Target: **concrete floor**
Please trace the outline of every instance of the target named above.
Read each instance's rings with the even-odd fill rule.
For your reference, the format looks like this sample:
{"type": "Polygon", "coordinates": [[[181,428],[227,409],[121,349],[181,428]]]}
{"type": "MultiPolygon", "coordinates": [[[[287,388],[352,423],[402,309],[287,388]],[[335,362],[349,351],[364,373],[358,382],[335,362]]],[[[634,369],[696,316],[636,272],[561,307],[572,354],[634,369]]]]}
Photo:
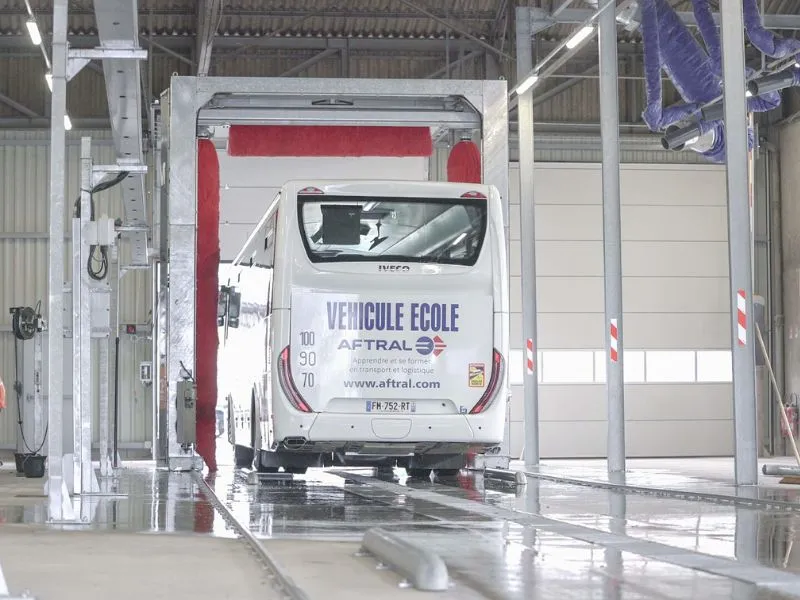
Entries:
{"type": "MultiPolygon", "coordinates": [[[[371,598],[412,600],[427,595],[399,587],[402,579],[391,571],[378,569],[374,557],[356,556],[364,531],[378,525],[440,554],[447,564],[454,584],[440,599],[554,599],[725,598],[760,599],[800,598],[800,554],[793,547],[800,525],[800,488],[781,486],[772,478],[745,495],[784,503],[766,508],[649,495],[586,485],[606,482],[604,461],[546,461],[539,471],[549,479],[529,478],[527,486],[514,488],[466,474],[451,482],[411,481],[400,469],[393,480],[377,480],[370,471],[312,471],[291,481],[265,481],[255,486],[226,466],[211,482],[219,496],[312,600],[371,598]]],[[[158,472],[150,463],[128,463],[118,476],[120,498],[98,500],[93,506],[91,524],[59,530],[47,525],[40,480],[18,479],[7,467],[0,469],[0,526],[0,562],[13,594],[28,589],[38,598],[93,600],[97,598],[276,598],[264,570],[204,496],[197,482],[188,474],[158,472]]],[[[725,459],[694,459],[678,461],[629,461],[628,484],[733,495],[746,493],[731,484],[732,461],[725,459]]]]}

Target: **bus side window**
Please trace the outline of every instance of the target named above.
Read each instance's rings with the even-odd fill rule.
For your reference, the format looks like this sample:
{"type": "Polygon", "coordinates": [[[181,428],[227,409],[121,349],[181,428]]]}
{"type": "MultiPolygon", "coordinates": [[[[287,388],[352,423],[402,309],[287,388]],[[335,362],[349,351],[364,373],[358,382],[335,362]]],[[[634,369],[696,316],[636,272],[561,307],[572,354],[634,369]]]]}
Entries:
{"type": "Polygon", "coordinates": [[[266,314],[269,317],[272,311],[272,270],[270,270],[268,289],[267,295],[266,314]]]}

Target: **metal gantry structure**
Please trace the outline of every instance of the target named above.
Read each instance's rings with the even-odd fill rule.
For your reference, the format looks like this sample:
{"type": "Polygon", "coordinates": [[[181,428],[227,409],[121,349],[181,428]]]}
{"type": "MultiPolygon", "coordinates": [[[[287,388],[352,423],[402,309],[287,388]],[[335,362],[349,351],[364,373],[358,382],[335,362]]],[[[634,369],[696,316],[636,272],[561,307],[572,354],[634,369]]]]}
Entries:
{"type": "MultiPolygon", "coordinates": [[[[191,447],[179,442],[175,426],[178,419],[177,389],[195,362],[195,290],[197,187],[197,139],[215,125],[337,125],[430,126],[449,132],[478,132],[482,154],[483,182],[497,187],[503,198],[504,223],[508,235],[508,125],[507,86],[504,81],[453,81],[186,77],[173,77],[160,103],[160,156],[168,175],[154,195],[161,198],[162,246],[168,248],[169,284],[159,303],[158,322],[165,323],[166,351],[161,368],[165,369],[167,390],[165,421],[159,428],[162,438],[157,445],[166,451],[163,462],[172,470],[188,470],[196,467],[197,459],[191,447]],[[326,109],[320,102],[329,102],[326,109]]],[[[485,465],[509,467],[510,426],[507,419],[505,443],[496,454],[485,458],[485,465]]],[[[509,301],[507,289],[503,301],[507,313],[509,301]]]]}
{"type": "MultiPolygon", "coordinates": [[[[523,345],[536,348],[536,295],[534,206],[533,121],[530,106],[532,88],[571,58],[582,44],[558,47],[533,66],[529,52],[532,35],[559,22],[576,23],[588,28],[598,22],[601,129],[603,153],[602,178],[605,308],[608,421],[607,467],[613,481],[624,480],[626,455],[625,444],[624,357],[622,289],[621,221],[617,33],[618,22],[624,22],[631,2],[599,1],[597,11],[566,9],[555,15],[543,14],[540,9],[517,8],[517,82],[513,89],[519,114],[522,265],[523,345]]],[[[755,347],[753,329],[753,293],[751,208],[749,202],[748,127],[746,94],[743,7],[742,0],[725,1],[718,16],[722,31],[725,123],[727,143],[727,178],[730,272],[731,340],[733,355],[733,379],[735,479],[740,486],[758,484],[757,413],[755,378],[755,347]]],[[[525,413],[525,461],[527,466],[537,466],[539,461],[538,383],[533,371],[529,353],[524,381],[525,413]]],[[[796,17],[766,17],[765,26],[792,27],[796,17]]],[[[692,15],[682,13],[678,16],[686,23],[693,23],[692,15]]],[[[583,38],[584,44],[594,34],[583,38]]]]}
{"type": "MultiPolygon", "coordinates": [[[[92,333],[92,284],[84,279],[88,248],[100,234],[88,226],[92,187],[109,172],[127,172],[123,189],[124,221],[115,231],[130,242],[130,258],[119,270],[150,268],[155,258],[154,292],[154,362],[162,368],[167,397],[159,399],[166,407],[155,427],[163,439],[153,442],[164,465],[173,470],[198,469],[199,457],[176,437],[178,386],[195,362],[195,268],[197,139],[217,124],[361,124],[370,122],[400,126],[433,125],[445,131],[478,131],[482,150],[483,181],[498,188],[504,200],[505,227],[508,233],[508,89],[503,81],[439,81],[172,77],[169,89],[150,113],[154,162],[152,218],[159,231],[150,229],[145,201],[145,174],[139,61],[147,54],[138,47],[137,0],[109,0],[95,3],[100,46],[93,50],[70,51],[67,42],[67,0],[55,0],[53,24],[48,332],[51,340],[64,338],[65,125],[67,81],[92,59],[102,59],[117,160],[115,165],[93,166],[89,141],[82,145],[82,182],[81,215],[74,223],[73,293],[76,395],[73,416],[75,436],[74,492],[87,496],[100,493],[91,464],[91,404],[85,391],[92,377],[87,363],[92,333]],[[356,103],[347,110],[310,109],[315,98],[345,98],[356,103]],[[158,254],[151,251],[151,236],[158,254]]],[[[725,109],[728,144],[728,181],[737,484],[757,483],[755,430],[756,416],[752,319],[741,322],[736,303],[743,295],[745,316],[752,314],[752,281],[747,172],[748,149],[745,90],[743,85],[744,47],[741,0],[723,3],[721,17],[725,62],[725,109]],[[743,325],[746,339],[737,333],[743,325]]],[[[625,449],[620,202],[619,110],[617,88],[617,24],[622,8],[607,0],[597,11],[581,15],[568,9],[555,16],[563,22],[599,22],[605,277],[608,379],[608,468],[613,474],[625,471],[625,449]]],[[[542,13],[525,7],[517,8],[517,87],[513,90],[520,112],[520,180],[522,231],[523,347],[528,351],[525,370],[525,463],[534,467],[539,461],[536,306],[534,133],[531,89],[543,71],[532,64],[531,39],[542,27],[542,13]]],[[[64,471],[63,452],[63,346],[52,343],[48,345],[48,470],[50,519],[56,521],[75,519],[64,471]]],[[[110,476],[108,412],[108,387],[101,387],[101,476],[110,476]]],[[[110,335],[118,335],[116,319],[110,316],[100,331],[101,380],[109,381],[110,335]]],[[[509,425],[504,446],[483,465],[509,467],[509,425]]],[[[106,312],[115,313],[114,291],[106,312]]]]}

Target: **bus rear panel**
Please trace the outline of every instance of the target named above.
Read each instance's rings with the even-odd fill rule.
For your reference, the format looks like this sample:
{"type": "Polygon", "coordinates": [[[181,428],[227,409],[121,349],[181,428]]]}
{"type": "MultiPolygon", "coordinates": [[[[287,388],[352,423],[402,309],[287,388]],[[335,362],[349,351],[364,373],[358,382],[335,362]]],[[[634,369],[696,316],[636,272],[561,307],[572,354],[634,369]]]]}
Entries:
{"type": "Polygon", "coordinates": [[[494,188],[481,185],[395,182],[291,182],[283,188],[278,213],[266,392],[261,404],[261,446],[269,451],[334,455],[340,463],[357,456],[389,457],[481,451],[498,446],[502,441],[507,398],[508,322],[507,275],[500,198],[494,188]]]}

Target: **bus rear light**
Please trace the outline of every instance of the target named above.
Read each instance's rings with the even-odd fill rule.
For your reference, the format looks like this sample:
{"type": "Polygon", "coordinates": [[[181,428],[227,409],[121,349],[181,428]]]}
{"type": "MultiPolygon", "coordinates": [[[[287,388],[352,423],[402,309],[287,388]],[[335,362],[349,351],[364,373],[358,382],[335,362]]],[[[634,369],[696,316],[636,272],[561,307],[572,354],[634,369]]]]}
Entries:
{"type": "Polygon", "coordinates": [[[492,403],[498,391],[500,381],[502,380],[504,367],[504,360],[502,355],[497,349],[493,349],[493,354],[492,367],[490,379],[487,388],[476,405],[471,409],[470,414],[479,414],[485,411],[492,403]]]}
{"type": "Polygon", "coordinates": [[[470,191],[461,195],[461,198],[476,199],[485,199],[488,197],[487,196],[480,192],[476,191],[470,191]]]}
{"type": "Polygon", "coordinates": [[[302,189],[298,193],[298,195],[324,195],[324,193],[321,189],[314,187],[307,187],[302,189]]]}
{"type": "Polygon", "coordinates": [[[279,356],[279,364],[278,373],[280,385],[282,390],[294,408],[301,412],[307,413],[311,413],[312,410],[302,397],[295,385],[291,372],[290,351],[290,347],[286,346],[281,352],[279,356]]]}

